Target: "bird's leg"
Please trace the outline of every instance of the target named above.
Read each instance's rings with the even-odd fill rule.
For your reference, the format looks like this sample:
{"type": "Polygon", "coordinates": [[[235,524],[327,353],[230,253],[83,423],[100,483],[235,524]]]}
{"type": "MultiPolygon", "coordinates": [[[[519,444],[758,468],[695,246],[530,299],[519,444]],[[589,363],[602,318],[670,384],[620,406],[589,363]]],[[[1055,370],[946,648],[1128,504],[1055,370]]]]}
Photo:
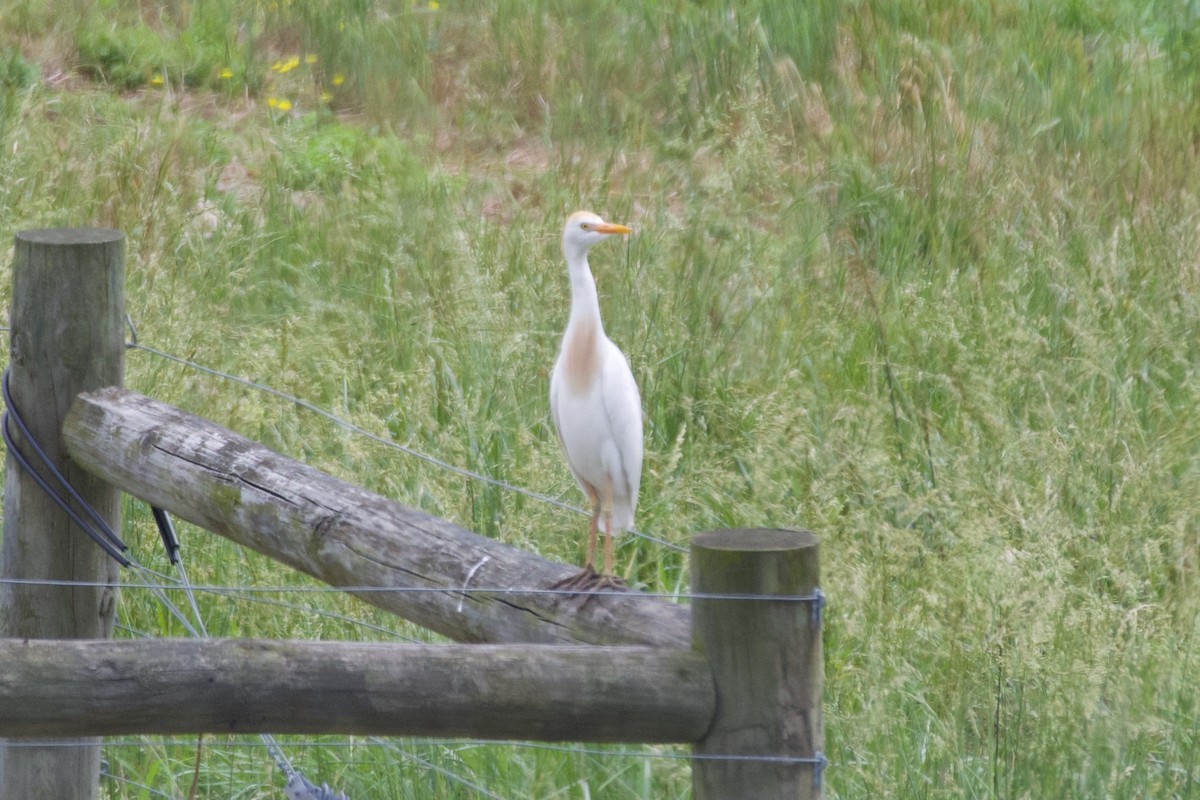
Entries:
{"type": "Polygon", "coordinates": [[[605,546],[604,553],[604,572],[598,575],[588,588],[594,590],[610,589],[615,590],[625,590],[629,587],[622,579],[613,574],[614,565],[613,559],[612,512],[612,482],[609,478],[605,483],[601,509],[604,521],[605,546]]]}
{"type": "Polygon", "coordinates": [[[612,525],[612,479],[606,479],[603,503],[605,544],[604,555],[604,570],[603,575],[610,577],[613,573],[613,548],[612,525]]]}
{"type": "Polygon", "coordinates": [[[597,534],[598,524],[601,512],[599,504],[595,504],[590,523],[587,553],[584,567],[585,571],[589,571],[594,572],[595,555],[597,543],[597,534]]]}
{"type": "Polygon", "coordinates": [[[602,503],[596,505],[590,527],[588,554],[587,561],[582,571],[550,585],[550,589],[584,592],[591,592],[607,590],[627,591],[628,587],[623,580],[612,574],[613,564],[611,486],[608,486],[602,503]],[[605,546],[604,550],[605,570],[603,574],[595,572],[594,561],[599,523],[602,514],[604,521],[605,546]]]}
{"type": "Polygon", "coordinates": [[[553,590],[587,590],[598,577],[594,567],[595,554],[597,543],[597,535],[599,519],[601,514],[601,504],[599,496],[588,485],[585,489],[592,506],[586,561],[581,571],[564,579],[552,583],[549,588],[553,590]]]}
{"type": "Polygon", "coordinates": [[[611,531],[611,516],[607,521],[608,525],[605,531],[605,546],[604,559],[605,562],[604,575],[614,575],[613,538],[611,531]]]}

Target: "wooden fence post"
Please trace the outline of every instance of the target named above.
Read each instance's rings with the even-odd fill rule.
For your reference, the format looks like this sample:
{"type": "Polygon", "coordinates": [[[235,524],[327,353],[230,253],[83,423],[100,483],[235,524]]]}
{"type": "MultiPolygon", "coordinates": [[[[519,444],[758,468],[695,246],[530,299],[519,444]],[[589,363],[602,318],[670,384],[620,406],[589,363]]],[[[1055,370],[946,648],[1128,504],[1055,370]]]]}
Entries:
{"type": "Polygon", "coordinates": [[[693,793],[695,800],[816,800],[822,796],[821,776],[824,763],[822,709],[823,680],[818,545],[816,536],[806,531],[758,529],[712,531],[695,536],[692,543],[692,646],[706,656],[713,671],[718,700],[713,725],[693,749],[693,793]],[[745,596],[809,597],[813,599],[749,599],[745,596]]]}
{"type": "MultiPolygon", "coordinates": [[[[34,437],[54,464],[116,531],[120,531],[120,495],[115,489],[71,463],[61,441],[61,425],[77,393],[122,383],[124,358],[123,233],[110,229],[66,229],[20,231],[15,240],[10,340],[10,386],[14,402],[34,437]]],[[[0,636],[24,638],[108,638],[113,631],[115,590],[106,585],[116,582],[119,566],[76,526],[20,467],[10,451],[6,457],[0,573],[5,579],[90,582],[98,586],[72,587],[4,582],[0,586],[0,636]]],[[[97,739],[75,746],[28,740],[0,740],[0,798],[97,798],[101,741],[97,739]]],[[[10,422],[16,445],[32,460],[33,450],[10,422]]]]}

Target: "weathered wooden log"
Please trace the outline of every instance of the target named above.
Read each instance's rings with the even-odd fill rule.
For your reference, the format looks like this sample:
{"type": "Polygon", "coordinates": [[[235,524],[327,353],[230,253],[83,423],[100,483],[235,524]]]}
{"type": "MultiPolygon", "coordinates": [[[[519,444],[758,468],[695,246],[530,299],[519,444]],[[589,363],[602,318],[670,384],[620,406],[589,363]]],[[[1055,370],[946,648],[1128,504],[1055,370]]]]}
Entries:
{"type": "Polygon", "coordinates": [[[0,641],[0,736],[52,736],[272,732],[277,733],[427,736],[608,742],[691,742],[703,735],[712,717],[716,697],[707,661],[690,651],[645,647],[483,645],[416,645],[300,641],[163,639],[126,641],[0,641]]]}
{"type": "Polygon", "coordinates": [[[693,633],[696,650],[708,658],[716,685],[719,705],[711,729],[694,747],[693,792],[695,800],[820,800],[821,777],[824,740],[822,715],[823,673],[819,603],[794,598],[814,597],[819,585],[818,539],[808,531],[752,529],[712,531],[695,536],[692,543],[693,633]]]}
{"type": "MultiPolygon", "coordinates": [[[[61,424],[76,393],[122,382],[124,354],[123,233],[105,229],[50,229],[18,232],[14,250],[10,351],[10,388],[14,403],[34,439],[55,466],[114,529],[120,530],[120,493],[70,462],[60,438],[61,424]]],[[[6,582],[0,585],[0,637],[93,638],[109,636],[113,622],[117,565],[82,532],[18,464],[11,449],[6,460],[2,565],[2,577],[46,582],[6,582]],[[80,586],[54,585],[54,581],[79,582],[80,586]]],[[[98,796],[99,743],[68,747],[54,742],[39,747],[26,742],[18,746],[0,745],[0,798],[65,797],[84,799],[98,796]]],[[[34,462],[34,449],[10,419],[9,428],[18,451],[34,462]]]]}
{"type": "Polygon", "coordinates": [[[377,587],[382,591],[354,591],[355,596],[460,642],[631,644],[690,648],[688,609],[634,592],[585,595],[462,592],[473,587],[508,587],[541,591],[578,570],[478,535],[355,486],[283,456],[226,429],[151,398],[120,389],[106,389],[79,397],[62,432],[72,459],[130,494],[338,587],[377,587]],[[405,588],[437,591],[386,591],[405,588]]]}

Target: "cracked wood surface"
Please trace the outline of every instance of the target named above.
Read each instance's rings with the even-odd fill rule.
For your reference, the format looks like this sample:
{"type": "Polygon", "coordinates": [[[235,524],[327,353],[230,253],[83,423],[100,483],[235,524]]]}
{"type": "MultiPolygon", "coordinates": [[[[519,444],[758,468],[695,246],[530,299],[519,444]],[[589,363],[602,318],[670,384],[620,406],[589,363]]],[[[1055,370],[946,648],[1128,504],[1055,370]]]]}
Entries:
{"type": "Polygon", "coordinates": [[[568,596],[535,593],[577,572],[577,568],[542,558],[407,507],[281,455],[216,424],[132,391],[109,388],[78,397],[64,424],[63,439],[74,461],[121,489],[190,522],[271,557],[334,586],[351,588],[356,597],[461,642],[629,644],[690,648],[689,611],[684,607],[634,592],[568,596]],[[461,591],[464,586],[513,589],[505,594],[461,591]]]}

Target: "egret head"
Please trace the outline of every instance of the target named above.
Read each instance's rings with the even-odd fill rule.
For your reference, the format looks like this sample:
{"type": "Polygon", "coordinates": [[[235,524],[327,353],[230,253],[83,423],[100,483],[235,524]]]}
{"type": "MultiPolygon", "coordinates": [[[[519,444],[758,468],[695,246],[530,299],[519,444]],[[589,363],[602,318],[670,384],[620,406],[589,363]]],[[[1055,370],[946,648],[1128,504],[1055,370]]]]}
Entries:
{"type": "Polygon", "coordinates": [[[570,265],[580,263],[589,247],[614,235],[631,234],[631,229],[624,225],[605,222],[600,216],[588,211],[579,211],[570,215],[563,232],[562,243],[563,253],[570,265]]]}

